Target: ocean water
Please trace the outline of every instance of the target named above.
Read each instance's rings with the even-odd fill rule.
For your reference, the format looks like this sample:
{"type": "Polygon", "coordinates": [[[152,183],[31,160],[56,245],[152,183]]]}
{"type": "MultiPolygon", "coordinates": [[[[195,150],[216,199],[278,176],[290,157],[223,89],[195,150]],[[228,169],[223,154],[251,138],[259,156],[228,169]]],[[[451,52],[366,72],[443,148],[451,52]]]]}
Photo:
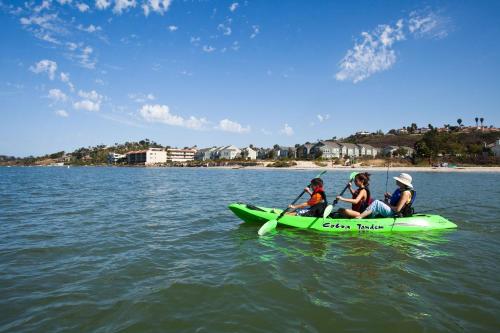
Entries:
{"type": "MultiPolygon", "coordinates": [[[[500,188],[500,173],[412,173],[418,196],[415,206],[421,212],[431,209],[455,222],[459,229],[439,232],[377,234],[363,233],[333,234],[285,229],[266,237],[257,237],[258,226],[243,223],[227,209],[229,203],[238,201],[279,208],[285,208],[317,172],[312,171],[187,169],[165,168],[118,168],[78,167],[72,168],[0,168],[0,332],[378,332],[500,332],[500,188]]],[[[329,171],[324,178],[330,199],[343,188],[348,176],[348,171],[329,171]]],[[[380,197],[385,190],[386,172],[373,172],[371,194],[380,197]]],[[[389,191],[395,183],[389,178],[389,191]]]]}

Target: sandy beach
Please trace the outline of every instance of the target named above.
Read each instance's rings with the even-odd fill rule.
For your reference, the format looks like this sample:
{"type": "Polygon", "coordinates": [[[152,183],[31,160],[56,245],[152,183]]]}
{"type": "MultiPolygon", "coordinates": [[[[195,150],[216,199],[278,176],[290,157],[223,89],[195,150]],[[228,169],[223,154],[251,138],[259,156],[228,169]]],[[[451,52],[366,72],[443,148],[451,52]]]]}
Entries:
{"type": "MultiPolygon", "coordinates": [[[[326,166],[319,166],[312,161],[296,161],[297,165],[286,168],[280,168],[268,167],[266,166],[272,162],[263,162],[262,165],[255,166],[241,167],[230,166],[224,167],[214,167],[217,168],[222,168],[237,169],[241,168],[246,169],[261,169],[298,170],[317,170],[321,169],[332,170],[341,170],[364,171],[387,171],[387,167],[377,166],[359,166],[361,165],[346,166],[332,165],[328,163],[326,166]]],[[[390,171],[411,172],[458,172],[456,173],[465,172],[491,172],[496,173],[500,172],[500,167],[481,167],[477,166],[471,167],[429,167],[407,166],[391,166],[390,171]]]]}

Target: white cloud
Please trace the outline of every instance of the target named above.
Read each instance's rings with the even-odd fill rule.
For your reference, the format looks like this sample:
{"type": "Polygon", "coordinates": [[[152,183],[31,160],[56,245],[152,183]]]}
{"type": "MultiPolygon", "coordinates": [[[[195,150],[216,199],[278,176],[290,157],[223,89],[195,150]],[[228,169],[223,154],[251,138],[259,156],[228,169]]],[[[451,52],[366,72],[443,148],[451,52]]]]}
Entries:
{"type": "Polygon", "coordinates": [[[114,13],[119,15],[122,14],[123,11],[128,10],[131,6],[132,8],[136,7],[136,1],[134,0],[115,0],[115,5],[113,9],[113,11],[114,13]]]}
{"type": "Polygon", "coordinates": [[[204,45],[203,47],[203,51],[207,53],[210,53],[215,51],[216,49],[216,48],[209,45],[204,45]]]}
{"type": "Polygon", "coordinates": [[[63,35],[67,33],[67,31],[64,27],[64,22],[58,18],[57,14],[46,14],[40,15],[40,13],[34,12],[29,18],[25,17],[20,18],[20,22],[23,27],[34,35],[38,39],[42,40],[56,44],[60,44],[59,40],[57,40],[53,35],[63,35]]]}
{"type": "Polygon", "coordinates": [[[440,39],[445,37],[448,35],[447,26],[448,20],[444,18],[440,17],[433,12],[421,13],[415,11],[410,13],[409,26],[409,30],[414,36],[418,38],[422,38],[427,37],[440,39]]]}
{"type": "Polygon", "coordinates": [[[234,41],[231,46],[231,49],[235,51],[238,51],[240,47],[239,43],[238,41],[234,41]]]}
{"type": "Polygon", "coordinates": [[[112,1],[104,0],[96,0],[95,3],[96,8],[100,10],[104,10],[106,9],[110,6],[111,2],[112,1]]]}
{"type": "Polygon", "coordinates": [[[99,26],[95,26],[92,24],[91,23],[88,27],[84,27],[84,26],[80,24],[77,28],[82,31],[85,31],[91,33],[98,31],[100,31],[103,29],[99,26]]]}
{"type": "Polygon", "coordinates": [[[48,9],[50,6],[50,2],[46,0],[43,0],[41,4],[33,9],[35,13],[36,12],[40,12],[44,10],[44,9],[48,9]]]}
{"type": "Polygon", "coordinates": [[[77,4],[76,5],[76,6],[80,12],[84,12],[88,11],[90,7],[87,4],[83,3],[79,3],[77,4]]]}
{"type": "Polygon", "coordinates": [[[227,36],[231,35],[232,31],[231,27],[228,25],[222,23],[218,25],[217,29],[223,33],[223,35],[227,36]]]}
{"type": "Polygon", "coordinates": [[[66,45],[70,51],[73,51],[77,49],[78,47],[79,46],[75,43],[71,42],[67,42],[66,45]]]}
{"type": "Polygon", "coordinates": [[[56,113],[55,114],[61,117],[67,117],[70,115],[64,110],[58,110],[54,112],[56,113]]]}
{"type": "Polygon", "coordinates": [[[340,81],[348,80],[354,83],[362,81],[375,73],[389,69],[396,62],[396,56],[392,46],[395,42],[404,40],[403,25],[403,20],[399,20],[394,27],[387,25],[379,25],[373,32],[364,32],[361,34],[362,38],[362,42],[356,42],[354,48],[349,50],[340,63],[340,70],[336,75],[336,79],[340,81]]]}
{"type": "Polygon", "coordinates": [[[62,5],[69,4],[73,1],[71,0],[57,0],[58,3],[62,5]]]}
{"type": "Polygon", "coordinates": [[[219,122],[219,124],[216,128],[223,131],[237,133],[245,133],[250,132],[250,126],[243,127],[242,125],[236,122],[232,121],[228,119],[224,119],[219,122]]]}
{"type": "Polygon", "coordinates": [[[103,96],[99,94],[94,90],[87,92],[80,90],[79,89],[78,95],[83,98],[100,104],[102,102],[103,98],[103,96]]]}
{"type": "Polygon", "coordinates": [[[263,128],[262,127],[261,131],[264,135],[268,136],[272,135],[272,132],[267,130],[263,128]]]}
{"type": "Polygon", "coordinates": [[[198,118],[191,116],[186,119],[180,116],[172,114],[168,106],[166,105],[161,105],[157,104],[153,105],[145,104],[147,105],[143,105],[139,112],[143,119],[149,122],[154,122],[163,123],[168,125],[184,127],[199,130],[205,128],[208,122],[205,118],[198,118]]]}
{"type": "Polygon", "coordinates": [[[168,10],[171,3],[171,0],[147,0],[149,1],[145,2],[142,6],[144,13],[145,16],[148,16],[151,10],[161,15],[162,15],[168,10]]]}
{"type": "Polygon", "coordinates": [[[44,59],[35,64],[35,66],[31,66],[30,69],[33,72],[37,74],[44,72],[48,74],[50,80],[54,79],[57,68],[57,63],[53,61],[45,59],[44,59]]]}
{"type": "Polygon", "coordinates": [[[201,38],[199,37],[193,37],[193,35],[190,39],[190,43],[197,46],[201,40],[201,38]]]}
{"type": "Polygon", "coordinates": [[[284,126],[284,128],[279,132],[287,136],[292,136],[294,133],[294,131],[292,127],[290,127],[286,122],[284,126]]]}
{"type": "Polygon", "coordinates": [[[239,3],[235,2],[236,3],[232,3],[229,8],[230,11],[233,12],[239,7],[239,3]]]}
{"type": "Polygon", "coordinates": [[[49,90],[49,93],[47,97],[51,99],[55,102],[64,102],[67,100],[67,96],[59,89],[53,89],[49,90]]]}
{"type": "Polygon", "coordinates": [[[171,25],[167,27],[169,31],[174,32],[178,30],[178,27],[174,25],[171,25]]]}
{"type": "Polygon", "coordinates": [[[329,119],[330,117],[330,115],[328,114],[323,115],[319,114],[318,113],[317,117],[319,121],[319,122],[323,122],[329,119]]]}
{"type": "Polygon", "coordinates": [[[150,94],[136,93],[132,93],[128,94],[128,97],[135,102],[139,103],[143,103],[148,101],[152,101],[155,100],[155,96],[153,94],[149,93],[150,94]]]}
{"type": "Polygon", "coordinates": [[[260,32],[260,27],[257,25],[253,25],[252,27],[253,31],[251,35],[250,36],[251,39],[255,38],[260,32]]]}
{"type": "Polygon", "coordinates": [[[100,103],[97,103],[90,100],[81,100],[83,101],[75,102],[72,106],[76,109],[90,111],[99,111],[100,109],[100,103]]]}
{"type": "Polygon", "coordinates": [[[61,71],[60,76],[61,81],[66,83],[70,81],[70,77],[69,73],[66,73],[62,72],[61,71]]]}

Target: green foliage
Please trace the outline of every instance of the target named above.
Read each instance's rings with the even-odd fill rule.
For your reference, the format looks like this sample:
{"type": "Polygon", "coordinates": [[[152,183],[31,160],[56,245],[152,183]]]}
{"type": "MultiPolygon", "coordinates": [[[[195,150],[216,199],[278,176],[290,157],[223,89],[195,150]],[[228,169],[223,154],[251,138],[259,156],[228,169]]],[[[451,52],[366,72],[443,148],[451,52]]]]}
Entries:
{"type": "Polygon", "coordinates": [[[289,167],[297,165],[297,163],[293,161],[284,160],[280,160],[273,163],[268,164],[267,167],[275,167],[280,168],[289,167]]]}

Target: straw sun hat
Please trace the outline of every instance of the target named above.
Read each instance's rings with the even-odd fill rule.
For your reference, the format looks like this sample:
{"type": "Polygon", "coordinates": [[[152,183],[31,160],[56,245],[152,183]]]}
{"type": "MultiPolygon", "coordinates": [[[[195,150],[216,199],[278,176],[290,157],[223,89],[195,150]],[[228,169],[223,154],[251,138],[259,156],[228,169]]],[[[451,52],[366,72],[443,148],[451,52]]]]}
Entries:
{"type": "Polygon", "coordinates": [[[405,173],[401,173],[398,177],[393,177],[395,180],[409,187],[409,188],[413,188],[412,182],[412,178],[409,174],[405,173]]]}

